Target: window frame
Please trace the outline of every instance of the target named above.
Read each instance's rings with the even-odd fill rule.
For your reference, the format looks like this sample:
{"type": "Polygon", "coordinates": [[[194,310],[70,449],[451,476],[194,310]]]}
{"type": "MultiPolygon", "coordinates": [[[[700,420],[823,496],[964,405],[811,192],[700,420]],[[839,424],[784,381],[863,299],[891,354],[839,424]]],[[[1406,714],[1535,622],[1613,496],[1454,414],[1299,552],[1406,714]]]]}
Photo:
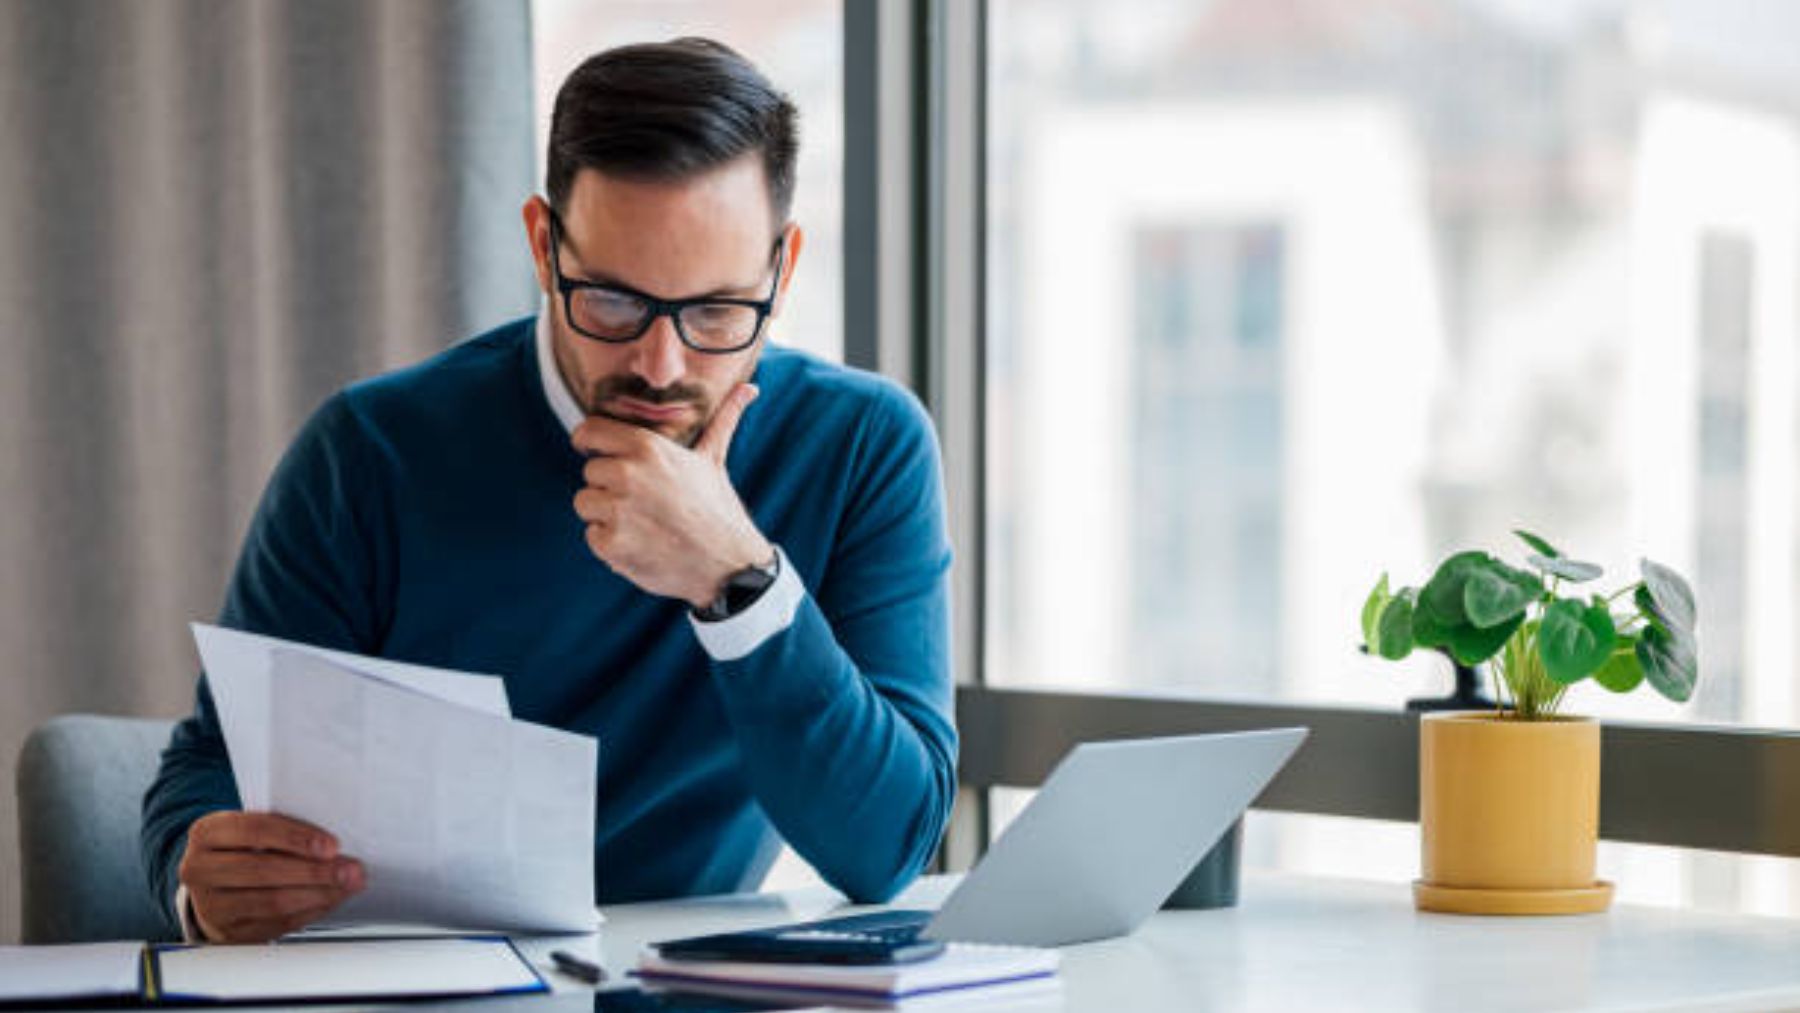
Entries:
{"type": "MultiPolygon", "coordinates": [[[[1404,711],[1201,699],[1138,693],[1086,693],[991,687],[984,669],[985,561],[986,162],[988,0],[886,0],[879,4],[845,3],[845,362],[890,376],[914,389],[933,415],[942,445],[951,534],[958,558],[953,575],[954,669],[958,674],[957,710],[962,742],[957,809],[939,861],[944,870],[968,869],[990,839],[990,788],[1035,788],[1067,750],[1080,741],[1298,725],[1313,729],[1307,746],[1253,804],[1259,809],[1393,821],[1417,821],[1418,716],[1404,711]]],[[[1603,722],[1601,837],[1605,840],[1800,858],[1800,730],[1603,722]]]]}

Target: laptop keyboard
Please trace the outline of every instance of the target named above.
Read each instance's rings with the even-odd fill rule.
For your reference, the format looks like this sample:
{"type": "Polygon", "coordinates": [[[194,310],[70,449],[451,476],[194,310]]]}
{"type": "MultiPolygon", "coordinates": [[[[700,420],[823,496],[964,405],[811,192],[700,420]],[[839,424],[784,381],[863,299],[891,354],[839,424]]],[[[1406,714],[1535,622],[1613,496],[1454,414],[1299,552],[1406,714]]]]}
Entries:
{"type": "Polygon", "coordinates": [[[807,923],[795,927],[783,935],[801,933],[814,936],[826,935],[866,939],[889,943],[908,943],[917,939],[931,919],[931,911],[898,910],[831,918],[807,923]]]}

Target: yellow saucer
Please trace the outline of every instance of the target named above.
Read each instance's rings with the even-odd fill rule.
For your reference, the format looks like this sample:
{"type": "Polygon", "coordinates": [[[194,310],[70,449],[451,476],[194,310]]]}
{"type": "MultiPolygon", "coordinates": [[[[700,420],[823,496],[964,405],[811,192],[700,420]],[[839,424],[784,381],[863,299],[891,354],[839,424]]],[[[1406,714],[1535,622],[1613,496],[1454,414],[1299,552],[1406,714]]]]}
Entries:
{"type": "Polygon", "coordinates": [[[1567,889],[1494,889],[1446,887],[1415,880],[1413,886],[1415,905],[1419,910],[1444,913],[1488,915],[1546,915],[1595,913],[1605,911],[1611,903],[1614,887],[1609,881],[1597,881],[1590,887],[1567,889]]]}

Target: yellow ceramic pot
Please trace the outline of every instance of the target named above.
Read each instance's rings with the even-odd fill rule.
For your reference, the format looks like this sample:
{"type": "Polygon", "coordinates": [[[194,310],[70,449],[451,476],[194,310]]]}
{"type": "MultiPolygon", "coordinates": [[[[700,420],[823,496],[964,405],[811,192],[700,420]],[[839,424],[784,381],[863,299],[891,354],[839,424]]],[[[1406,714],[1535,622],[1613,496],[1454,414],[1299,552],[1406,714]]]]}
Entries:
{"type": "Polygon", "coordinates": [[[1613,886],[1594,877],[1599,801],[1600,726],[1588,717],[1523,722],[1498,712],[1428,713],[1421,721],[1421,781],[1422,877],[1415,885],[1415,903],[1422,910],[1479,914],[1566,914],[1606,910],[1613,886]]]}

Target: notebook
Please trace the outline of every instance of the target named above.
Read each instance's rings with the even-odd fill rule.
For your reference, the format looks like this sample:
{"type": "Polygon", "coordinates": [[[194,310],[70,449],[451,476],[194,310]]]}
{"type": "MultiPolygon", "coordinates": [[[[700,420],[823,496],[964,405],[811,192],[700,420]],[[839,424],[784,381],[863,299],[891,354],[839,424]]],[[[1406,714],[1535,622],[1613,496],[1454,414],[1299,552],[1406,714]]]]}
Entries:
{"type": "Polygon", "coordinates": [[[0,1008],[79,1002],[115,1005],[209,1003],[344,1002],[548,992],[547,983],[504,935],[354,940],[292,940],[260,945],[209,945],[116,943],[63,946],[0,947],[0,1008]]]}
{"type": "Polygon", "coordinates": [[[139,997],[143,945],[131,942],[107,942],[51,946],[0,946],[0,1008],[83,1003],[114,1005],[134,1001],[139,997]]]}
{"type": "Polygon", "coordinates": [[[880,965],[804,964],[671,959],[663,957],[652,947],[641,952],[635,973],[647,983],[672,988],[697,988],[721,994],[764,996],[880,1005],[979,990],[985,997],[991,989],[1035,981],[1034,988],[1053,987],[1060,961],[1057,951],[1033,948],[951,943],[940,956],[918,962],[880,965]]]}

